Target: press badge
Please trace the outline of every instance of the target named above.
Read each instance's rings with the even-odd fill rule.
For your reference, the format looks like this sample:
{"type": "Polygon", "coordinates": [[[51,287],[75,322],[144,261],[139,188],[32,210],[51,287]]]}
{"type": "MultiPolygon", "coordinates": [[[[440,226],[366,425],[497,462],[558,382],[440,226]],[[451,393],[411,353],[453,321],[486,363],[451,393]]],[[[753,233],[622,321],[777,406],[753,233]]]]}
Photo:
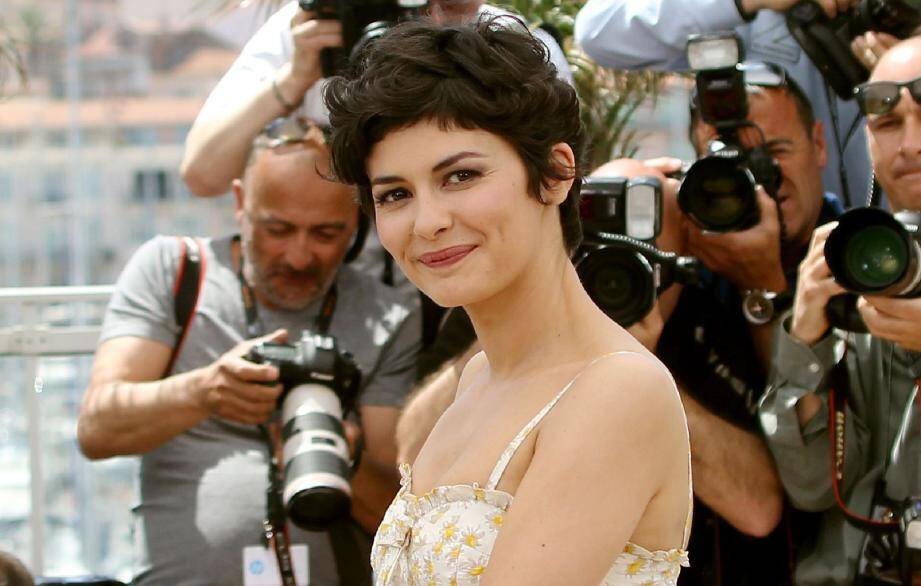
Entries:
{"type": "MultiPolygon", "coordinates": [[[[282,582],[274,550],[257,545],[245,547],[243,551],[243,580],[244,586],[279,586],[282,582]]],[[[308,547],[304,544],[296,544],[289,547],[296,582],[298,586],[305,586],[309,584],[308,547]]]]}

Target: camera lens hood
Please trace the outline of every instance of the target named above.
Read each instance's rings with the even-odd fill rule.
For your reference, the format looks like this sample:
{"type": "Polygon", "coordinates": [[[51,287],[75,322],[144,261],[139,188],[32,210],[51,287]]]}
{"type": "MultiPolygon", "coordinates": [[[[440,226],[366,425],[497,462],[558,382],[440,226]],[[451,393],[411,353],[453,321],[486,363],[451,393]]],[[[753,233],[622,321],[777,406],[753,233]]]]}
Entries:
{"type": "Polygon", "coordinates": [[[694,162],[688,170],[679,188],[678,201],[680,209],[700,228],[713,232],[729,232],[742,230],[757,223],[759,216],[758,205],[755,192],[755,180],[750,170],[742,164],[738,157],[729,157],[718,155],[711,155],[694,162]]]}
{"type": "Polygon", "coordinates": [[[899,220],[887,212],[877,208],[858,208],[847,212],[839,218],[838,224],[828,237],[824,249],[825,259],[836,281],[851,293],[890,296],[917,295],[921,278],[919,270],[919,250],[917,242],[899,220]]]}
{"type": "Polygon", "coordinates": [[[643,318],[654,305],[657,295],[657,284],[656,273],[650,260],[629,243],[616,241],[589,251],[577,264],[577,272],[587,292],[594,302],[610,317],[623,327],[628,327],[643,318]]]}

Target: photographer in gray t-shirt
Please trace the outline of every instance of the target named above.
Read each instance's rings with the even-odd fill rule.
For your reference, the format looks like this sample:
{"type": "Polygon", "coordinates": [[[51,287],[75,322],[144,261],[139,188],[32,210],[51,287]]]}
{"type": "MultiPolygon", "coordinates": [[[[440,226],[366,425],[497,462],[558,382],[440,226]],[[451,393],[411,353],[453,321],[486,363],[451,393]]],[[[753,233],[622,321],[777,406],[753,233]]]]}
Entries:
{"type": "MultiPolygon", "coordinates": [[[[422,329],[416,299],[342,264],[358,224],[358,208],[350,188],[325,180],[329,156],[318,132],[296,142],[279,145],[258,143],[242,180],[235,181],[236,215],[242,237],[200,241],[203,277],[197,305],[171,370],[166,373],[180,328],[174,316],[174,290],[183,256],[177,238],[157,237],[142,246],[124,269],[108,308],[90,382],[81,409],[77,432],[82,451],[91,459],[141,453],[140,500],[135,510],[136,584],[244,585],[244,561],[259,553],[270,564],[275,555],[261,547],[261,537],[266,510],[267,448],[255,426],[270,419],[281,391],[276,367],[249,362],[242,357],[257,341],[295,341],[313,328],[334,284],[336,293],[328,333],[353,355],[363,375],[356,406],[365,451],[352,480],[352,533],[361,549],[368,547],[365,532],[373,532],[398,487],[393,430],[402,401],[412,382],[422,329]],[[253,292],[255,312],[246,313],[242,293],[253,292]]],[[[328,534],[299,531],[291,525],[290,538],[301,553],[294,552],[295,573],[308,572],[310,585],[342,583],[328,534]]]]}

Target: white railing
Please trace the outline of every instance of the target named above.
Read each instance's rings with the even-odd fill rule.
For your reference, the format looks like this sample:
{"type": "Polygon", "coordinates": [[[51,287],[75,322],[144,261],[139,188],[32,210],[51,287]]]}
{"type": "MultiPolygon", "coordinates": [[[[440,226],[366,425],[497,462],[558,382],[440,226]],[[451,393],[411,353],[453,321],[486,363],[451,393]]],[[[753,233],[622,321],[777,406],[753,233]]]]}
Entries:
{"type": "Polygon", "coordinates": [[[30,479],[30,507],[29,520],[31,536],[30,567],[36,575],[44,575],[45,568],[43,547],[45,542],[45,488],[42,455],[41,402],[42,382],[38,376],[39,358],[51,356],[87,355],[94,352],[101,325],[82,325],[81,306],[88,303],[99,304],[107,301],[113,290],[113,286],[88,286],[78,287],[0,288],[0,309],[15,308],[19,310],[17,324],[0,328],[0,356],[16,356],[25,359],[26,381],[33,381],[26,397],[30,479]],[[43,309],[56,304],[66,304],[74,309],[74,316],[67,320],[71,325],[55,326],[47,323],[42,314],[43,309]]]}

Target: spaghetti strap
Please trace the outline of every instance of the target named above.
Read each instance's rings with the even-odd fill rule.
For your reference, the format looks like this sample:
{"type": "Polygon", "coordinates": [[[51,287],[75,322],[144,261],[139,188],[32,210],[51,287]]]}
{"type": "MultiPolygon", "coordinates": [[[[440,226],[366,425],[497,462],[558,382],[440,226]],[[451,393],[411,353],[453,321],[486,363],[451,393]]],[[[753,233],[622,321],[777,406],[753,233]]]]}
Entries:
{"type": "Polygon", "coordinates": [[[637,352],[629,351],[618,351],[598,356],[576,374],[552,400],[546,405],[526,424],[506,447],[499,458],[490,475],[486,486],[486,490],[495,490],[512,458],[525,439],[559,401],[583,373],[600,360],[614,355],[629,354],[641,355],[637,352]]]}

